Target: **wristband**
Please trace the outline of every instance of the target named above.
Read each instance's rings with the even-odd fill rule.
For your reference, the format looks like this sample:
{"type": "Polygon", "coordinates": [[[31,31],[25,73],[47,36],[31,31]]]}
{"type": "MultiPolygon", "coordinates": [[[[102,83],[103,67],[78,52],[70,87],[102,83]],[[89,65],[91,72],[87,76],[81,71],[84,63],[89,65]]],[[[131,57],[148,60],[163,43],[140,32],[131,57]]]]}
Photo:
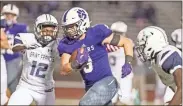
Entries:
{"type": "Polygon", "coordinates": [[[125,58],[125,63],[127,63],[131,64],[133,60],[133,57],[128,55],[126,55],[125,58]]]}
{"type": "Polygon", "coordinates": [[[71,62],[71,68],[74,69],[78,69],[80,67],[76,60],[75,60],[71,62]]]}

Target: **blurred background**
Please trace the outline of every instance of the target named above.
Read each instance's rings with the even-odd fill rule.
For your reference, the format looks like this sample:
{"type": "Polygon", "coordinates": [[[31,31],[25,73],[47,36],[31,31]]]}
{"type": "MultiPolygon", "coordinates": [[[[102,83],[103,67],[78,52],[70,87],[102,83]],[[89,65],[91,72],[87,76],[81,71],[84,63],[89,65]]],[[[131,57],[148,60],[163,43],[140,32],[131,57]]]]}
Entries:
{"type": "MultiPolygon", "coordinates": [[[[15,4],[20,10],[20,14],[18,18],[18,22],[27,24],[29,27],[29,32],[33,32],[34,22],[37,16],[44,13],[48,13],[54,15],[58,20],[60,24],[61,18],[64,12],[65,11],[70,8],[76,6],[84,8],[89,14],[91,20],[93,25],[101,23],[111,26],[111,24],[117,21],[121,21],[125,22],[128,26],[128,31],[127,33],[128,37],[132,39],[135,43],[138,32],[143,28],[150,25],[154,25],[158,26],[162,28],[166,31],[170,42],[173,46],[175,44],[171,40],[170,36],[172,32],[176,29],[181,28],[181,24],[180,22],[182,14],[181,9],[182,4],[181,1],[165,2],[167,1],[157,2],[151,2],[153,1],[148,2],[142,1],[144,2],[136,1],[137,2],[129,1],[44,1],[46,2],[40,1],[12,1],[14,2],[8,1],[1,1],[1,8],[6,4],[15,4]]],[[[134,70],[133,87],[138,91],[137,100],[142,104],[162,104],[156,100],[162,100],[164,93],[164,87],[158,79],[158,78],[152,70],[148,63],[142,64],[136,57],[133,64],[134,70]]],[[[54,78],[56,82],[56,104],[64,105],[69,104],[67,105],[78,104],[79,99],[84,95],[84,88],[82,79],[79,73],[73,73],[68,76],[61,76],[59,73],[59,55],[58,57],[58,64],[56,64],[56,69],[54,73],[54,78]]],[[[59,37],[62,37],[62,31],[60,30],[59,37]]]]}

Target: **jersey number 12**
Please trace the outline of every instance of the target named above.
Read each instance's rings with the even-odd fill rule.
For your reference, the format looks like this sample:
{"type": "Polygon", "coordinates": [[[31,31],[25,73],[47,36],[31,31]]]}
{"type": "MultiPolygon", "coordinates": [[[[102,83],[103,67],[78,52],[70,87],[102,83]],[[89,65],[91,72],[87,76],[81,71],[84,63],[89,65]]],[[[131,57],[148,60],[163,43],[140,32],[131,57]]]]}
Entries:
{"type": "Polygon", "coordinates": [[[48,68],[48,64],[42,63],[37,64],[37,61],[33,61],[32,64],[32,68],[30,74],[30,75],[35,76],[41,78],[45,78],[45,74],[40,74],[40,72],[45,72],[48,68]],[[36,71],[36,72],[35,73],[35,71],[36,71]]]}

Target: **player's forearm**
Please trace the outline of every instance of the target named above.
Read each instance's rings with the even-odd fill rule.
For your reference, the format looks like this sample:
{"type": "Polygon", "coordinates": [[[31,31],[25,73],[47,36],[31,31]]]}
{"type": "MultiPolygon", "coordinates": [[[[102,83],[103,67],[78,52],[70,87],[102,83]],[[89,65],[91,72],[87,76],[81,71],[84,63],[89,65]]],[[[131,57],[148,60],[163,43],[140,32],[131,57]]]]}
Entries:
{"type": "Polygon", "coordinates": [[[61,71],[60,72],[62,76],[63,74],[63,73],[67,75],[68,74],[72,71],[71,64],[69,63],[67,63],[61,67],[61,71]]]}
{"type": "Polygon", "coordinates": [[[14,52],[19,52],[27,48],[24,46],[15,46],[17,47],[13,47],[12,50],[14,52]]]}
{"type": "Polygon", "coordinates": [[[182,89],[180,88],[178,88],[176,92],[173,97],[174,98],[170,101],[169,105],[180,105],[182,100],[182,89]]]}
{"type": "Polygon", "coordinates": [[[5,30],[1,28],[1,37],[0,35],[1,39],[1,48],[4,49],[9,49],[10,48],[6,35],[4,31],[5,30]]]}
{"type": "Polygon", "coordinates": [[[126,55],[134,57],[133,56],[133,43],[129,38],[123,37],[122,40],[123,38],[123,42],[119,42],[119,46],[120,46],[124,47],[125,55],[128,56],[126,55]]]}
{"type": "Polygon", "coordinates": [[[6,40],[7,42],[7,37],[4,31],[5,30],[1,28],[1,37],[0,35],[1,40],[6,40]]]}
{"type": "Polygon", "coordinates": [[[177,87],[177,89],[172,99],[169,104],[170,105],[180,105],[182,100],[182,68],[177,68],[179,69],[175,69],[177,70],[173,73],[175,82],[177,87]]]}

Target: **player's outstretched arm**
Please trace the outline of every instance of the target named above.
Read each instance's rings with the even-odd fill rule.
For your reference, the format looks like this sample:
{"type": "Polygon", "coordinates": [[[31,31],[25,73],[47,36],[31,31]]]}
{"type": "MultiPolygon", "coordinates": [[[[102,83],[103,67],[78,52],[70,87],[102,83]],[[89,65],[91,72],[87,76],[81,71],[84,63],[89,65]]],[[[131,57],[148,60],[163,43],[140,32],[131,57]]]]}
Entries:
{"type": "Polygon", "coordinates": [[[114,46],[116,46],[123,47],[125,52],[125,63],[122,67],[122,78],[126,77],[128,75],[132,72],[132,68],[131,64],[133,60],[133,42],[131,41],[132,40],[124,36],[117,35],[113,33],[112,34],[103,40],[102,44],[107,45],[105,44],[110,44],[114,46]]]}
{"type": "Polygon", "coordinates": [[[174,78],[177,88],[177,89],[174,95],[172,100],[170,101],[169,105],[179,105],[183,103],[181,103],[182,99],[182,70],[183,69],[179,68],[173,73],[174,78]]]}
{"type": "Polygon", "coordinates": [[[60,74],[63,75],[67,75],[72,71],[71,64],[69,61],[71,56],[72,55],[65,53],[64,52],[61,56],[61,60],[60,61],[61,65],[60,74]]]}
{"type": "Polygon", "coordinates": [[[7,38],[3,29],[1,27],[1,37],[0,35],[1,39],[1,48],[4,49],[9,49],[10,47],[9,43],[8,42],[7,38]]]}
{"type": "Polygon", "coordinates": [[[22,36],[26,36],[30,37],[33,35],[29,36],[31,35],[24,35],[18,34],[15,36],[14,43],[14,47],[13,45],[12,49],[14,52],[18,52],[22,51],[26,49],[35,49],[39,47],[41,47],[43,46],[36,41],[34,41],[36,39],[31,39],[33,40],[29,39],[26,41],[24,37],[22,41],[22,36]],[[28,40],[32,41],[33,42],[27,42],[28,40]]]}
{"type": "Polygon", "coordinates": [[[110,44],[115,46],[124,47],[125,53],[126,56],[130,56],[133,57],[133,41],[132,43],[131,39],[127,38],[128,37],[116,35],[112,33],[111,35],[103,40],[102,44],[110,44]]]}
{"type": "Polygon", "coordinates": [[[26,47],[23,43],[21,39],[19,34],[18,33],[15,37],[14,42],[14,46],[13,44],[12,51],[15,52],[19,52],[24,50],[25,48],[26,50],[26,47]]]}
{"type": "Polygon", "coordinates": [[[13,47],[12,50],[14,52],[18,52],[22,51],[26,49],[26,46],[22,45],[17,45],[13,47]]]}

